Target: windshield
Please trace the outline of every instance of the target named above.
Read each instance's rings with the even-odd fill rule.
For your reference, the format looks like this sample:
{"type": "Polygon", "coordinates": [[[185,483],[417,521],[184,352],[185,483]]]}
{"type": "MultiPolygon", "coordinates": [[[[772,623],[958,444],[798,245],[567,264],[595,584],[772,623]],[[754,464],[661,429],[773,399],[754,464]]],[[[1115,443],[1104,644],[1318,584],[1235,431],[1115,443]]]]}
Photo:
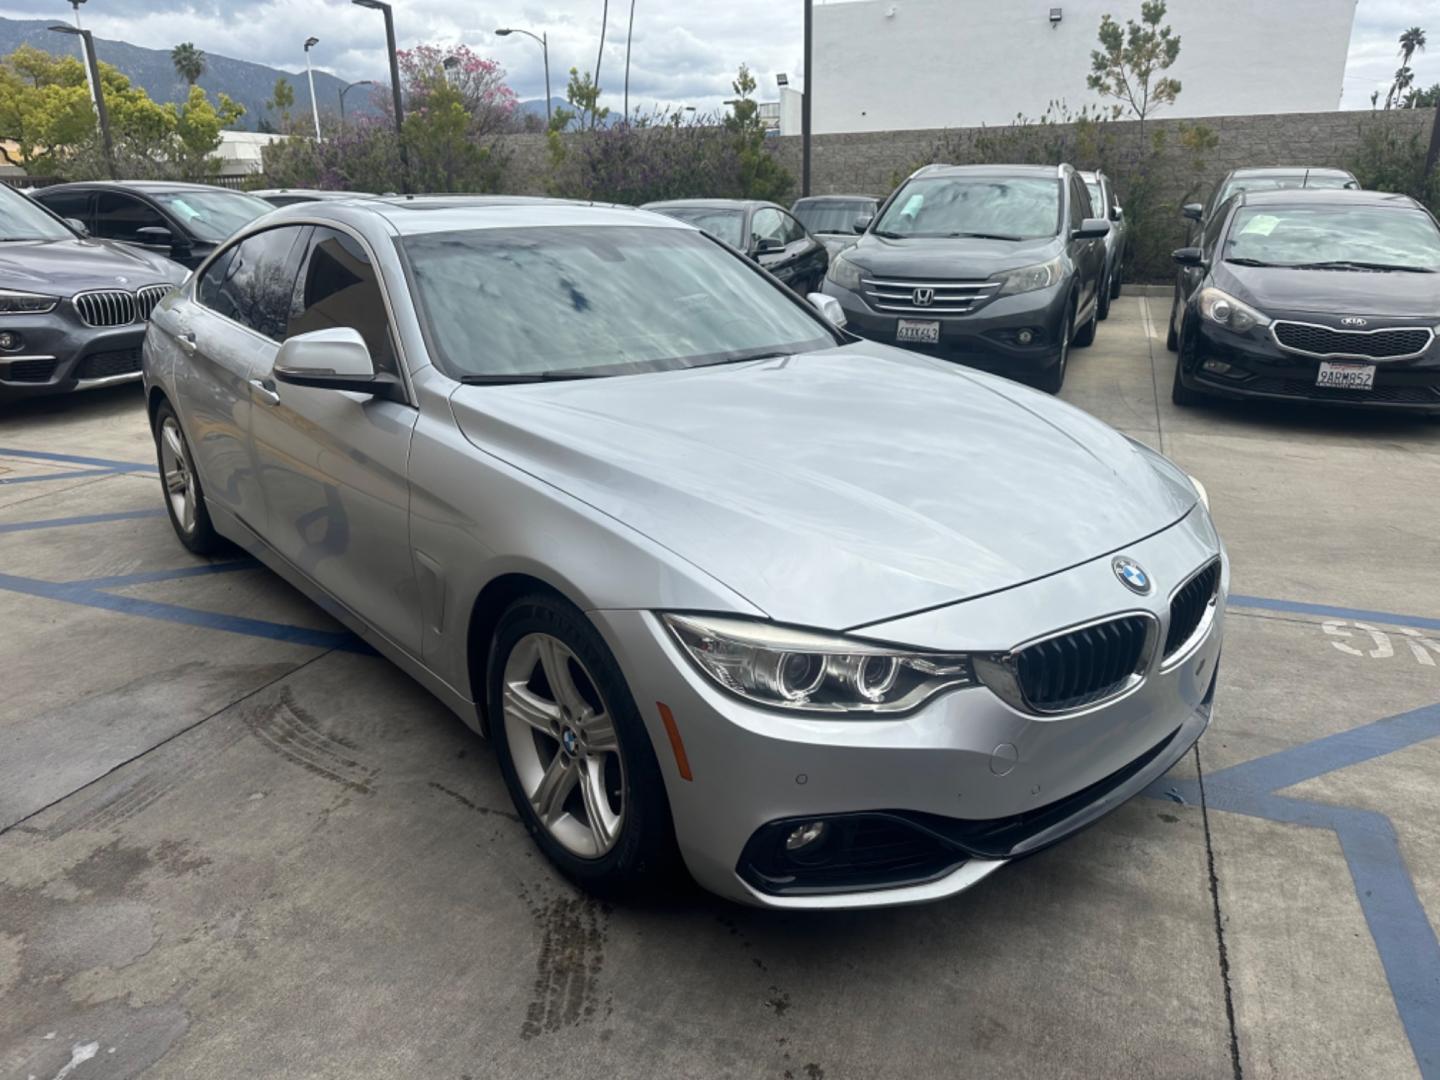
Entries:
{"type": "Polygon", "coordinates": [[[1247,207],[1236,211],[1223,248],[1226,260],[1284,266],[1345,263],[1366,264],[1356,268],[1383,268],[1440,270],[1440,231],[1426,212],[1413,209],[1330,205],[1306,207],[1247,207]]]}
{"type": "Polygon", "coordinates": [[[657,212],[703,229],[737,250],[744,250],[747,246],[744,234],[744,210],[694,207],[659,207],[657,212]]]}
{"type": "Polygon", "coordinates": [[[430,337],[442,369],[455,376],[535,376],[556,372],[609,374],[676,369],[826,348],[836,341],[823,323],[744,261],[700,234],[676,228],[600,226],[487,229],[406,237],[403,242],[430,337]]]}
{"type": "Polygon", "coordinates": [[[215,190],[211,191],[191,191],[155,192],[152,197],[201,241],[216,243],[222,241],[248,223],[274,208],[263,200],[243,193],[215,190]]]}
{"type": "Polygon", "coordinates": [[[0,242],[35,240],[54,240],[75,239],[75,234],[48,213],[23,195],[10,189],[7,185],[0,184],[0,242]]]}
{"type": "Polygon", "coordinates": [[[911,180],[892,200],[873,231],[898,237],[944,237],[976,234],[1014,239],[1036,239],[1056,235],[1060,225],[1061,189],[1057,178],[940,177],[911,180]]]}
{"type": "Polygon", "coordinates": [[[1292,174],[1283,174],[1238,178],[1230,180],[1222,189],[1216,201],[1217,206],[1239,192],[1261,192],[1265,191],[1310,189],[1325,190],[1358,189],[1359,185],[1352,177],[1340,174],[1322,174],[1299,172],[1292,174]]]}
{"type": "Polygon", "coordinates": [[[876,208],[875,200],[841,200],[803,201],[794,204],[792,211],[795,217],[812,233],[853,233],[856,219],[862,216],[873,215],[876,208]]]}

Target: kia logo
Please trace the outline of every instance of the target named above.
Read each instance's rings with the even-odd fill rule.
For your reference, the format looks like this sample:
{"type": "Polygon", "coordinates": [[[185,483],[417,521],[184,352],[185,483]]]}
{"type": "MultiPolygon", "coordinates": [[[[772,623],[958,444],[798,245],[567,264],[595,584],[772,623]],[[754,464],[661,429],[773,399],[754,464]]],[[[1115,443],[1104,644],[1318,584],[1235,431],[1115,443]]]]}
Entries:
{"type": "Polygon", "coordinates": [[[928,307],[933,303],[934,297],[934,292],[933,288],[922,287],[913,289],[912,300],[914,306],[921,307],[928,307]]]}
{"type": "Polygon", "coordinates": [[[1340,322],[1342,326],[1351,327],[1363,327],[1368,324],[1366,319],[1362,317],[1352,317],[1341,318],[1340,322]]]}

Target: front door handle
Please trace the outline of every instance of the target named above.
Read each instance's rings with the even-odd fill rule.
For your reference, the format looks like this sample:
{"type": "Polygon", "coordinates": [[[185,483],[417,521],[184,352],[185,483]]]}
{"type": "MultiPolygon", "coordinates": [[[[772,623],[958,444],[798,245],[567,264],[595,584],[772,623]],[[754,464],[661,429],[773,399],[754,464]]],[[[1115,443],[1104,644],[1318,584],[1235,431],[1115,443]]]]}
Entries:
{"type": "Polygon", "coordinates": [[[185,331],[177,335],[176,340],[181,349],[187,353],[194,354],[198,348],[196,336],[194,331],[185,331]]]}
{"type": "Polygon", "coordinates": [[[249,380],[252,396],[265,404],[275,406],[282,402],[273,380],[268,378],[256,378],[249,380]]]}

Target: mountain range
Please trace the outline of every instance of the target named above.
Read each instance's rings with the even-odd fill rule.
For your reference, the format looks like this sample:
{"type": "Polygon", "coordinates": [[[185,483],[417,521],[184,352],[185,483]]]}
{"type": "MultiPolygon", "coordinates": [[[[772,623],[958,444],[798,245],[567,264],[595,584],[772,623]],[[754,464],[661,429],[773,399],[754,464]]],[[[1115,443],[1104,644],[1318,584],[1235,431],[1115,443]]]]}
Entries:
{"type": "MultiPolygon", "coordinates": [[[[279,118],[266,112],[265,103],[272,95],[277,78],[288,79],[295,93],[294,115],[301,117],[309,115],[309,92],[304,69],[297,73],[215,54],[206,53],[206,69],[198,84],[214,97],[222,91],[245,107],[245,114],[235,126],[254,131],[263,118],[275,124],[279,118]]],[[[144,48],[125,42],[95,37],[96,59],[113,65],[158,102],[183,101],[189,91],[184,81],[176,74],[168,50],[144,48]]],[[[17,20],[0,18],[0,55],[7,55],[24,43],[56,55],[79,55],[78,39],[49,31],[48,27],[62,20],[17,20]]],[[[317,69],[314,73],[315,92],[321,112],[338,112],[338,92],[347,81],[317,69]]],[[[358,87],[346,97],[347,115],[372,111],[369,87],[358,87]]]]}

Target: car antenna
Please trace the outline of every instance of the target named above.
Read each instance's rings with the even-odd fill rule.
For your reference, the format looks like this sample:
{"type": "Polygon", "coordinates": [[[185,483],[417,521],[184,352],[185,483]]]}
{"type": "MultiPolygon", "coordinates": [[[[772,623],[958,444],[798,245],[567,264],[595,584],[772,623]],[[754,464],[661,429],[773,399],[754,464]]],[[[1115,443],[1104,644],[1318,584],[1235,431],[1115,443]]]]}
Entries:
{"type": "Polygon", "coordinates": [[[1308,178],[1310,170],[1307,166],[1304,176],[1302,180],[1302,189],[1308,189],[1308,178]]]}

